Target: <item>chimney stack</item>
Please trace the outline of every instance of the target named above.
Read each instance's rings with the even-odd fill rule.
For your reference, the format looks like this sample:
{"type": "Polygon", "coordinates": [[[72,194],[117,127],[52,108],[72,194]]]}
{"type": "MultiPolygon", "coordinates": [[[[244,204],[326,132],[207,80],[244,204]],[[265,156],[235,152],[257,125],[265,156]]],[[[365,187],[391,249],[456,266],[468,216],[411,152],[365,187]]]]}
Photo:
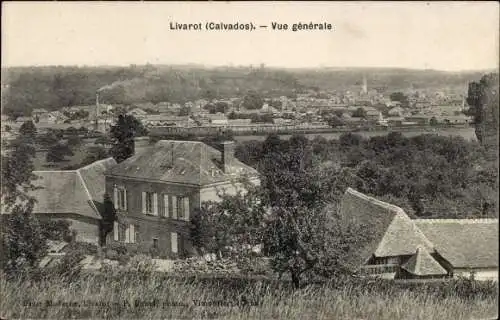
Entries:
{"type": "Polygon", "coordinates": [[[95,122],[94,124],[95,130],[98,130],[98,125],[99,109],[99,91],[97,91],[96,94],[96,109],[95,122]]]}
{"type": "Polygon", "coordinates": [[[221,160],[223,165],[224,173],[228,174],[231,170],[233,164],[234,156],[234,150],[235,146],[234,141],[225,141],[220,144],[222,145],[221,160]]]}

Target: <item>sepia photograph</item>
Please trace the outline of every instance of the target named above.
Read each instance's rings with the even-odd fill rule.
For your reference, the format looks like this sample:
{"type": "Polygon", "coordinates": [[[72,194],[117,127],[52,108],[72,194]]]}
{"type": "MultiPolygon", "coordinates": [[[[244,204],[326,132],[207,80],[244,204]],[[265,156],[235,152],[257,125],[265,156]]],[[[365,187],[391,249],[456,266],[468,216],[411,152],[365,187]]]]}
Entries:
{"type": "Polygon", "coordinates": [[[398,2],[340,1],[208,1],[204,2],[132,1],[12,1],[2,2],[1,75],[0,319],[193,319],[498,320],[499,286],[499,113],[500,3],[483,1],[398,2]]]}

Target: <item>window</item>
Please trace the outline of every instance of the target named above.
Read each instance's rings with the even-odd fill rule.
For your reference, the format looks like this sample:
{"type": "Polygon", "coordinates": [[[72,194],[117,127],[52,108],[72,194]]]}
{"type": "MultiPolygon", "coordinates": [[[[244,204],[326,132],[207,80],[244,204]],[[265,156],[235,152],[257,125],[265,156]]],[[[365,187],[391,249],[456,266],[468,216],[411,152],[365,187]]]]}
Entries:
{"type": "Polygon", "coordinates": [[[177,253],[178,251],[178,237],[177,233],[173,232],[171,234],[171,252],[173,253],[177,253]]]}
{"type": "Polygon", "coordinates": [[[387,259],[387,264],[398,264],[400,263],[399,258],[400,257],[390,257],[388,258],[387,259]]]}
{"type": "Polygon", "coordinates": [[[164,217],[168,217],[169,215],[169,199],[168,195],[164,194],[163,197],[163,215],[164,217]]]}
{"type": "Polygon", "coordinates": [[[115,208],[121,210],[127,210],[127,193],[125,187],[115,186],[114,189],[114,200],[115,208]]]}
{"type": "Polygon", "coordinates": [[[154,238],[152,239],[153,241],[153,247],[154,249],[158,249],[158,238],[154,238]]]}
{"type": "Polygon", "coordinates": [[[125,243],[135,243],[136,241],[136,237],[135,226],[132,224],[130,224],[125,230],[125,243]]]}
{"type": "Polygon", "coordinates": [[[177,219],[177,198],[176,196],[172,196],[172,203],[171,201],[172,207],[172,218],[177,219]]]}
{"type": "Polygon", "coordinates": [[[157,204],[158,206],[157,199],[157,194],[152,192],[143,192],[142,195],[142,209],[144,214],[149,214],[158,215],[158,209],[157,204]]]}
{"type": "Polygon", "coordinates": [[[119,241],[119,226],[118,222],[115,221],[114,224],[113,232],[114,234],[114,241],[119,241]]]}
{"type": "Polygon", "coordinates": [[[177,200],[177,207],[178,211],[177,215],[179,219],[182,219],[188,221],[189,219],[189,198],[187,197],[179,197],[177,200]]]}

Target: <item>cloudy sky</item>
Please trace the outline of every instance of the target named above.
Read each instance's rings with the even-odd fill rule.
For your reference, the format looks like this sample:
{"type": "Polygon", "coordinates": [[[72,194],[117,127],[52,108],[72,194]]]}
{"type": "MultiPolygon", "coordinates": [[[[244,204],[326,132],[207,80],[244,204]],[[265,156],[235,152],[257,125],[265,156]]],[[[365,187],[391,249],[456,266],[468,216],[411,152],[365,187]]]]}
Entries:
{"type": "Polygon", "coordinates": [[[269,66],[296,67],[387,67],[424,68],[459,71],[464,70],[497,68],[499,57],[499,7],[496,2],[378,3],[361,2],[353,3],[327,2],[299,3],[277,2],[198,3],[109,2],[105,3],[91,2],[2,2],[2,66],[54,65],[89,65],[176,64],[195,63],[211,65],[244,65],[264,63],[269,66]],[[253,23],[257,25],[270,25],[267,29],[258,29],[254,31],[191,31],[169,30],[169,23],[205,23],[210,21],[228,23],[253,23]],[[292,24],[301,22],[332,23],[333,31],[273,31],[270,26],[272,22],[292,24]]]}

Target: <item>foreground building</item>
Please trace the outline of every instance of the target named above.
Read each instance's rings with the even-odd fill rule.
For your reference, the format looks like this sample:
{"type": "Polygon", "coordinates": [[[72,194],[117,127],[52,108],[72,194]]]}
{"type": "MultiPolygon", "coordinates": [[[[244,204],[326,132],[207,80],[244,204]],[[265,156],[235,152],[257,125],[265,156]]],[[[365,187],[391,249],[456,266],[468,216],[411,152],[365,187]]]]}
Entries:
{"type": "Polygon", "coordinates": [[[364,225],[369,232],[352,257],[351,264],[359,266],[357,271],[364,275],[374,275],[386,278],[421,279],[457,277],[459,276],[472,277],[479,280],[498,279],[498,219],[412,219],[400,208],[348,188],[343,197],[340,211],[342,217],[356,223],[364,225]]]}
{"type": "Polygon", "coordinates": [[[33,211],[40,220],[65,220],[71,222],[70,229],[76,234],[76,241],[98,244],[99,240],[99,221],[102,219],[101,214],[104,192],[104,172],[116,164],[114,158],[109,158],[92,163],[77,170],[51,171],[36,171],[32,172],[38,177],[33,182],[36,190],[29,192],[37,201],[35,204],[33,211]]]}
{"type": "Polygon", "coordinates": [[[244,189],[238,180],[246,176],[252,184],[259,184],[259,178],[256,170],[238,161],[234,156],[234,142],[223,142],[221,151],[197,141],[184,141],[162,140],[152,146],[116,165],[106,172],[106,192],[112,196],[118,215],[118,220],[115,224],[114,231],[107,240],[137,245],[155,250],[160,256],[167,257],[185,256],[193,253],[190,237],[190,220],[196,209],[200,208],[202,202],[219,200],[218,192],[232,193],[244,189]]]}

